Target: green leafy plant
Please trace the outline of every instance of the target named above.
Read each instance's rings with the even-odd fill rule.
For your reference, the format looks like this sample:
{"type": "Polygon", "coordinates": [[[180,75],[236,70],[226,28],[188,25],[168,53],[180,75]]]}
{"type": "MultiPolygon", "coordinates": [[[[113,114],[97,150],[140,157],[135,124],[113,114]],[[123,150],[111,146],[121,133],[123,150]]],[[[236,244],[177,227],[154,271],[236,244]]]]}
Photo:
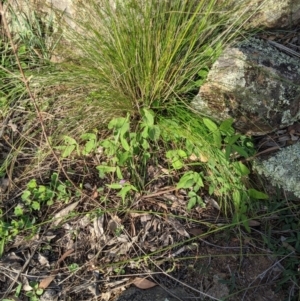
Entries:
{"type": "Polygon", "coordinates": [[[34,234],[36,230],[36,218],[34,213],[40,211],[44,205],[51,206],[55,200],[66,202],[69,201],[71,194],[68,182],[64,182],[60,181],[57,173],[53,173],[51,176],[51,182],[47,185],[37,184],[36,179],[32,179],[27,183],[26,187],[21,196],[22,204],[18,204],[14,207],[13,216],[6,220],[5,219],[0,208],[0,258],[4,251],[5,244],[10,241],[22,231],[30,229],[31,234],[34,234]]]}
{"type": "Polygon", "coordinates": [[[129,168],[131,171],[131,178],[132,184],[125,183],[124,185],[120,184],[113,184],[112,189],[120,189],[120,196],[124,197],[129,190],[135,190],[144,186],[144,177],[146,165],[153,154],[154,146],[151,147],[150,142],[154,143],[160,139],[160,129],[154,122],[154,113],[149,110],[143,109],[142,120],[137,125],[135,132],[131,131],[130,116],[112,119],[108,126],[112,133],[113,134],[99,144],[104,148],[104,153],[107,157],[107,163],[97,166],[100,178],[104,178],[107,173],[115,174],[120,181],[124,179],[122,171],[122,168],[129,168]]]}
{"type": "Polygon", "coordinates": [[[124,268],[122,267],[118,267],[114,269],[114,272],[118,275],[122,275],[126,274],[126,272],[124,268]]]}
{"type": "Polygon", "coordinates": [[[204,203],[202,199],[197,193],[198,192],[200,188],[204,186],[202,179],[201,173],[199,173],[192,171],[188,171],[181,177],[179,183],[177,184],[177,188],[191,189],[188,194],[189,200],[187,206],[188,209],[191,209],[197,204],[203,207],[204,207],[204,203]]]}
{"type": "Polygon", "coordinates": [[[118,194],[117,195],[121,197],[123,202],[124,203],[126,196],[132,191],[138,191],[137,188],[129,183],[128,183],[123,180],[121,180],[120,183],[107,184],[107,188],[108,186],[109,188],[119,190],[118,194]]]}
{"type": "Polygon", "coordinates": [[[84,149],[83,149],[81,153],[84,155],[88,155],[96,150],[99,144],[97,140],[97,136],[96,133],[85,133],[81,135],[81,139],[85,141],[84,149]]]}
{"type": "Polygon", "coordinates": [[[69,157],[75,149],[77,151],[77,155],[80,155],[79,148],[79,146],[77,142],[74,138],[65,135],[63,138],[63,144],[58,146],[55,146],[55,150],[56,149],[61,151],[61,157],[64,158],[69,157]]]}
{"type": "Polygon", "coordinates": [[[236,221],[247,223],[248,219],[247,214],[251,205],[251,200],[256,199],[265,199],[267,196],[263,193],[246,187],[247,179],[251,171],[242,160],[251,156],[255,153],[254,146],[250,138],[237,134],[233,127],[233,120],[229,119],[224,121],[219,124],[212,120],[187,110],[179,105],[169,108],[164,116],[159,116],[158,120],[158,124],[161,128],[162,138],[165,142],[166,156],[170,161],[172,168],[179,171],[183,171],[178,187],[188,189],[189,195],[188,208],[191,208],[197,204],[205,205],[199,196],[204,192],[214,196],[219,200],[219,204],[223,212],[227,214],[236,214],[236,221]],[[195,184],[200,178],[202,182],[199,181],[198,185],[195,184]]]}
{"type": "Polygon", "coordinates": [[[2,211],[0,208],[0,258],[2,257],[6,243],[11,241],[22,231],[30,228],[32,233],[35,233],[35,228],[34,226],[36,222],[36,219],[25,213],[23,208],[19,205],[17,205],[14,211],[14,215],[9,219],[5,219],[2,211]]]}
{"type": "Polygon", "coordinates": [[[57,172],[51,175],[51,182],[49,186],[41,185],[37,184],[36,179],[31,179],[27,185],[27,189],[23,191],[22,195],[21,197],[27,207],[33,210],[41,210],[41,204],[47,204],[48,206],[52,205],[55,199],[61,201],[68,202],[70,197],[70,193],[67,188],[68,184],[59,181],[57,172]]]}
{"type": "Polygon", "coordinates": [[[172,167],[175,169],[181,169],[184,165],[184,159],[187,159],[187,154],[184,150],[180,149],[175,149],[177,150],[171,150],[167,151],[166,155],[166,159],[167,158],[171,160],[172,167]]]}

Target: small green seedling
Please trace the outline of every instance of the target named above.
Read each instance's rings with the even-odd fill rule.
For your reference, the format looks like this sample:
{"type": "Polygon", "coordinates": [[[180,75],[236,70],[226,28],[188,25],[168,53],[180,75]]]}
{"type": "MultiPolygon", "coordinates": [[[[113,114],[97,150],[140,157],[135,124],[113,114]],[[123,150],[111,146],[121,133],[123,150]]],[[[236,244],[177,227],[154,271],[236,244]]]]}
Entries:
{"type": "Polygon", "coordinates": [[[54,148],[61,151],[61,157],[64,158],[70,157],[74,150],[76,150],[78,156],[79,154],[80,156],[79,146],[77,142],[74,138],[65,135],[63,138],[63,144],[55,147],[54,148]]]}
{"type": "Polygon", "coordinates": [[[31,289],[33,290],[26,292],[25,296],[26,294],[27,298],[28,296],[30,301],[38,301],[40,300],[40,296],[44,293],[44,290],[40,288],[39,287],[39,283],[37,282],[31,282],[30,285],[33,288],[31,289]]]}
{"type": "Polygon", "coordinates": [[[119,190],[118,194],[117,195],[121,197],[124,205],[126,196],[131,192],[134,191],[138,191],[136,187],[127,182],[123,180],[122,179],[119,183],[107,184],[107,188],[108,186],[109,188],[119,190]]]}
{"type": "Polygon", "coordinates": [[[188,171],[181,177],[179,182],[177,185],[177,189],[189,189],[190,191],[188,192],[189,200],[187,206],[188,209],[191,209],[198,204],[199,205],[203,207],[205,206],[205,204],[202,199],[198,194],[199,189],[203,187],[205,187],[204,186],[201,173],[199,173],[192,171],[188,171]]]}
{"type": "Polygon", "coordinates": [[[79,265],[77,263],[73,263],[69,265],[68,268],[71,273],[72,273],[76,272],[79,268],[79,265]]]}

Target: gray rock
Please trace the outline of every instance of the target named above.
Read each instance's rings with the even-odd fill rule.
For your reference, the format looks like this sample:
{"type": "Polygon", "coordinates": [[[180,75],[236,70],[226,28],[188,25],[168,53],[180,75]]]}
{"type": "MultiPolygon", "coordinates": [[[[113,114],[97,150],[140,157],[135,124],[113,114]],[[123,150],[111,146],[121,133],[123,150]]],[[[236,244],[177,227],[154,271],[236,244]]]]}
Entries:
{"type": "Polygon", "coordinates": [[[254,166],[258,173],[263,175],[267,177],[274,186],[278,186],[284,189],[293,193],[296,197],[300,197],[300,142],[281,150],[275,155],[266,160],[256,160],[254,166]]]}
{"type": "Polygon", "coordinates": [[[215,63],[210,71],[206,82],[200,89],[199,93],[192,103],[195,108],[202,113],[221,121],[232,116],[235,121],[235,127],[243,133],[254,135],[263,135],[267,133],[287,126],[292,124],[300,118],[300,59],[286,54],[271,45],[266,41],[253,38],[227,48],[215,63]]]}
{"type": "MultiPolygon", "coordinates": [[[[263,0],[265,1],[257,0],[232,0],[233,5],[239,8],[232,18],[235,22],[244,12],[246,8],[248,12],[252,16],[244,26],[248,28],[262,27],[271,28],[282,28],[299,22],[300,18],[300,4],[299,0],[263,0]]],[[[23,7],[28,5],[27,2],[38,7],[39,10],[45,11],[46,9],[48,12],[50,7],[65,12],[65,15],[71,17],[75,17],[78,4],[82,0],[30,0],[24,1],[12,0],[11,2],[14,7],[20,6],[20,1],[23,7]]],[[[109,0],[110,5],[115,8],[118,5],[126,3],[127,0],[109,0]]],[[[99,3],[107,2],[107,0],[95,0],[99,3]]],[[[68,21],[72,26],[73,24],[69,19],[68,21]]],[[[228,5],[229,0],[225,0],[228,5]]]]}
{"type": "Polygon", "coordinates": [[[246,28],[276,28],[282,28],[290,26],[295,24],[299,22],[300,18],[300,0],[263,0],[265,1],[257,0],[251,0],[250,3],[247,3],[243,0],[235,0],[237,6],[238,4],[241,8],[235,16],[237,18],[239,17],[241,12],[246,6],[249,13],[253,17],[250,17],[249,21],[243,26],[246,28]]]}

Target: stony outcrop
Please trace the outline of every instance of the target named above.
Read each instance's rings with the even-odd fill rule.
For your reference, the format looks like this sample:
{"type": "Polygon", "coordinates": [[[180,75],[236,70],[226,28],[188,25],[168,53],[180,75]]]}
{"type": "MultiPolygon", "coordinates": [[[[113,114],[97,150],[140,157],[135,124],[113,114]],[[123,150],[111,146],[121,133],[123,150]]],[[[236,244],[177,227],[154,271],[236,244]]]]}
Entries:
{"type": "MultiPolygon", "coordinates": [[[[300,0],[251,0],[247,7],[247,8],[252,16],[249,21],[246,25],[247,28],[262,28],[262,27],[271,29],[272,28],[283,28],[287,27],[292,26],[299,23],[300,17],[300,0]]],[[[245,0],[236,0],[237,5],[241,5],[245,4],[245,0]]]]}
{"type": "Polygon", "coordinates": [[[300,198],[300,142],[295,144],[284,148],[277,153],[266,160],[256,160],[254,167],[258,172],[260,174],[265,176],[274,186],[278,186],[284,189],[284,190],[292,192],[296,197],[300,198]]]}
{"type": "MultiPolygon", "coordinates": [[[[276,130],[283,128],[300,120],[300,57],[289,55],[277,48],[267,41],[256,39],[251,39],[227,48],[215,63],[210,71],[206,82],[200,89],[199,93],[193,102],[193,106],[203,113],[221,121],[230,117],[235,118],[235,127],[243,133],[254,135],[265,135],[276,130]]],[[[272,155],[267,159],[257,159],[253,167],[272,184],[292,193],[300,198],[300,143],[298,142],[293,145],[283,148],[277,153],[272,155]]],[[[295,131],[290,125],[291,133],[295,131]]]]}
{"type": "MultiPolygon", "coordinates": [[[[244,0],[235,0],[232,4],[241,8],[234,17],[236,19],[246,10],[252,16],[245,26],[248,28],[266,27],[264,28],[282,28],[287,27],[299,22],[300,18],[300,0],[248,0],[248,2],[244,0]]],[[[83,0],[28,0],[28,1],[44,11],[46,7],[51,7],[65,12],[66,15],[70,17],[74,17],[76,12],[76,6],[83,0]]],[[[15,7],[21,5],[25,6],[27,1],[12,0],[11,2],[15,7]]],[[[110,0],[111,5],[115,7],[117,0],[110,0]]],[[[229,0],[220,0],[228,4],[229,0]]],[[[100,3],[103,0],[99,0],[100,3]]],[[[122,2],[127,0],[123,0],[122,2]]]]}
{"type": "Polygon", "coordinates": [[[199,93],[192,103],[197,110],[218,120],[222,120],[231,117],[235,118],[235,125],[237,129],[243,133],[254,135],[263,135],[274,130],[285,127],[292,124],[300,118],[300,59],[289,56],[271,45],[266,41],[253,38],[226,49],[215,63],[210,71],[206,82],[200,89],[199,93]]]}

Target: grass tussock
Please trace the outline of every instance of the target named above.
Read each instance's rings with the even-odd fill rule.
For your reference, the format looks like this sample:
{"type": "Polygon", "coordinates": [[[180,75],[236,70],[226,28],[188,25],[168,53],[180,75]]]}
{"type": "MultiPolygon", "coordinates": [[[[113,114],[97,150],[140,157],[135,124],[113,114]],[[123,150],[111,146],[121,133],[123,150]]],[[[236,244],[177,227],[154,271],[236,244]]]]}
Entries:
{"type": "MultiPolygon", "coordinates": [[[[197,90],[196,82],[199,71],[204,68],[209,68],[223,48],[238,35],[241,24],[245,19],[245,15],[233,21],[232,16],[236,9],[231,1],[224,3],[215,0],[205,1],[141,1],[133,0],[122,3],[117,1],[115,6],[111,5],[110,1],[86,1],[78,8],[75,20],[71,20],[75,25],[75,30],[68,28],[65,33],[66,43],[63,48],[59,50],[66,60],[57,73],[47,74],[39,80],[55,85],[63,84],[70,88],[71,94],[77,95],[74,100],[76,107],[92,106],[98,117],[98,124],[120,114],[125,111],[139,112],[142,107],[151,108],[155,107],[162,108],[175,96],[187,96],[197,90]]],[[[90,120],[94,120],[96,116],[91,116],[90,120]]],[[[72,102],[73,95],[67,102],[72,102]]]]}

